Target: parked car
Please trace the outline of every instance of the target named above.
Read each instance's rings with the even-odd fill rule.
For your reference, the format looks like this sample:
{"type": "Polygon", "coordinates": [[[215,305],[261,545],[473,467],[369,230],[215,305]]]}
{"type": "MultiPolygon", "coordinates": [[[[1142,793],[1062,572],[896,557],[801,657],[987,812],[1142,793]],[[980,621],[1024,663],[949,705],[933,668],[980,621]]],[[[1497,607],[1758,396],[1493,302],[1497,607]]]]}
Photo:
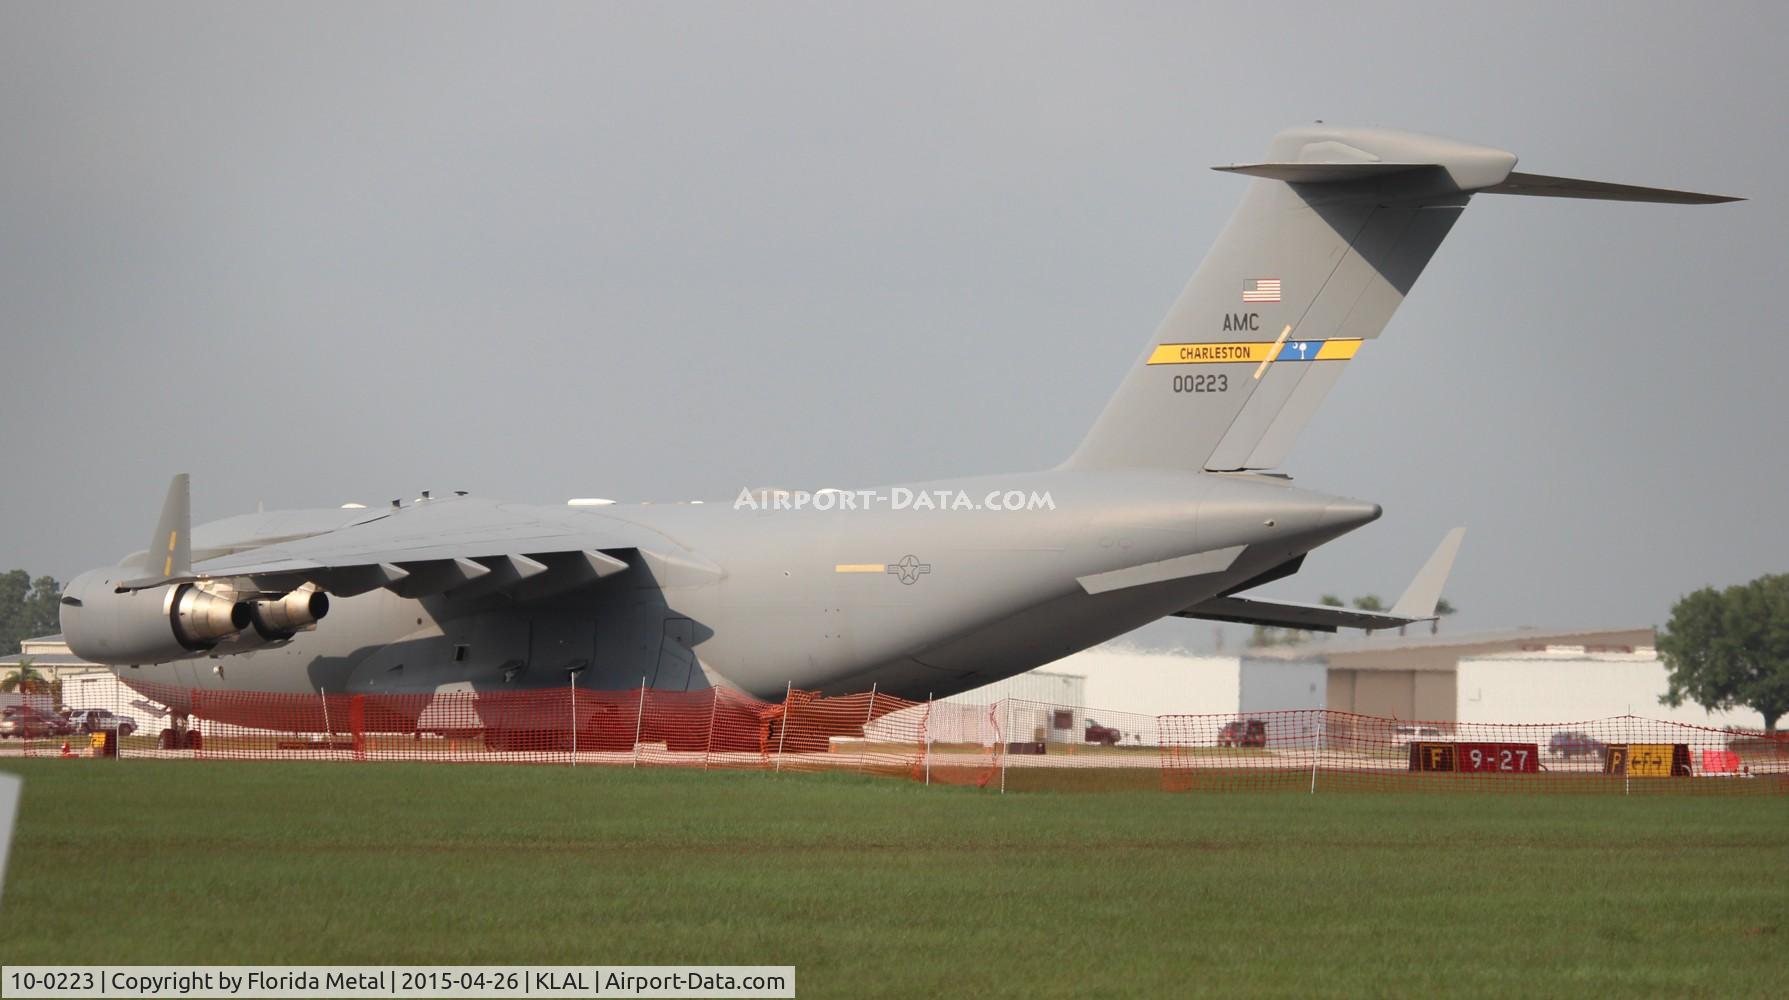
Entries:
{"type": "Polygon", "coordinates": [[[1606,744],[1581,731],[1561,731],[1553,733],[1548,744],[1550,752],[1559,757],[1568,758],[1580,756],[1588,756],[1600,759],[1604,754],[1606,744]]]}
{"type": "Polygon", "coordinates": [[[1229,721],[1220,730],[1217,744],[1221,747],[1266,747],[1266,721],[1259,719],[1229,721]]]}
{"type": "Polygon", "coordinates": [[[0,738],[19,738],[28,739],[68,735],[74,729],[62,715],[44,712],[26,705],[14,705],[0,709],[0,738]]]}
{"type": "Polygon", "coordinates": [[[1407,746],[1413,743],[1436,741],[1444,741],[1448,739],[1443,730],[1436,726],[1407,724],[1394,726],[1392,738],[1394,745],[1407,746]]]}
{"type": "Polygon", "coordinates": [[[77,709],[69,717],[69,723],[75,731],[90,733],[116,730],[121,737],[133,735],[138,725],[128,717],[119,716],[107,709],[97,708],[95,709],[77,709]]]}
{"type": "Polygon", "coordinates": [[[1094,720],[1090,718],[1086,720],[1086,727],[1084,735],[1084,742],[1101,744],[1109,747],[1114,746],[1122,739],[1122,733],[1117,729],[1100,725],[1094,720]]]}

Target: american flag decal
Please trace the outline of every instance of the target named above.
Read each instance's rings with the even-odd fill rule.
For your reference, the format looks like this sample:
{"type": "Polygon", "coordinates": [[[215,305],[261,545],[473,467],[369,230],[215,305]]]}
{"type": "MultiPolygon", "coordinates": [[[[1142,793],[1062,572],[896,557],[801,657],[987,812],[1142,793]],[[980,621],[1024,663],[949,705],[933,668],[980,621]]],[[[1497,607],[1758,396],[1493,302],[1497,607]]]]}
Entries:
{"type": "Polygon", "coordinates": [[[1277,278],[1259,278],[1246,282],[1243,287],[1242,301],[1252,303],[1276,303],[1281,301],[1281,281],[1277,278]]]}

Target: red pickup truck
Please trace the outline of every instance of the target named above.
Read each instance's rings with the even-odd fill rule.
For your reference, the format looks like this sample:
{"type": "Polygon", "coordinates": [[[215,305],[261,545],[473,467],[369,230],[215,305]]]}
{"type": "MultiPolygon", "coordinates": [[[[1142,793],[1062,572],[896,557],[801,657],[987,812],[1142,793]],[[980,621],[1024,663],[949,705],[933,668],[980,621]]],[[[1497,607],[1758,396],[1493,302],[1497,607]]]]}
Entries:
{"type": "Polygon", "coordinates": [[[1225,724],[1220,730],[1217,744],[1221,747],[1264,747],[1266,743],[1266,722],[1257,718],[1247,720],[1235,720],[1225,724]]]}
{"type": "Polygon", "coordinates": [[[1084,742],[1092,744],[1099,744],[1107,746],[1115,746],[1122,738],[1122,733],[1117,729],[1100,725],[1090,717],[1086,722],[1084,737],[1084,742]]]}

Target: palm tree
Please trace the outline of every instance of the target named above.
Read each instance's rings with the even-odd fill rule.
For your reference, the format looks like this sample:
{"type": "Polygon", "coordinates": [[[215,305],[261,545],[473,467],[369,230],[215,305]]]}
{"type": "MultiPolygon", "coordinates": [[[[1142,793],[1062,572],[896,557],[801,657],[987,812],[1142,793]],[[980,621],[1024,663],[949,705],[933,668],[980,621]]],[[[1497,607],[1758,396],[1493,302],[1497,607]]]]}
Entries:
{"type": "MultiPolygon", "coordinates": [[[[1381,598],[1373,593],[1353,598],[1353,605],[1356,609],[1369,612],[1383,612],[1387,610],[1381,598]]],[[[1372,636],[1374,630],[1366,629],[1364,635],[1372,636]]]]}
{"type": "Polygon", "coordinates": [[[42,694],[49,691],[51,685],[44,676],[33,667],[28,659],[22,659],[17,670],[0,681],[0,693],[42,694]]]}
{"type": "Polygon", "coordinates": [[[1431,634],[1438,634],[1439,618],[1457,613],[1457,608],[1443,597],[1438,600],[1434,610],[1437,618],[1431,622],[1431,634]]]}

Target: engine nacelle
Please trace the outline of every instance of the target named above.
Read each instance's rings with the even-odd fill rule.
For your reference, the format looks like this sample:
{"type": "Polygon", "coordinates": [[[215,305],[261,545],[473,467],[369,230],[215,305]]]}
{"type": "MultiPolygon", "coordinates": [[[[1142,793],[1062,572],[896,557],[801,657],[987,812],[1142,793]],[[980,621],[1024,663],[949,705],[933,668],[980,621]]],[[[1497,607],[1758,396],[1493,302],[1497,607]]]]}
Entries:
{"type": "Polygon", "coordinates": [[[202,590],[191,583],[172,587],[169,603],[173,634],[183,647],[194,652],[208,649],[218,641],[246,628],[251,623],[252,613],[246,604],[202,590]]]}
{"type": "Polygon", "coordinates": [[[187,583],[168,585],[136,591],[118,592],[117,586],[127,575],[127,570],[115,569],[82,573],[65,589],[60,610],[61,626],[72,653],[93,662],[117,665],[163,662],[201,653],[252,624],[250,606],[187,583]]]}
{"type": "Polygon", "coordinates": [[[265,640],[274,641],[291,638],[298,630],[310,627],[327,614],[329,609],[329,600],[326,594],[313,590],[297,590],[275,600],[258,600],[249,605],[254,630],[265,640]]]}

